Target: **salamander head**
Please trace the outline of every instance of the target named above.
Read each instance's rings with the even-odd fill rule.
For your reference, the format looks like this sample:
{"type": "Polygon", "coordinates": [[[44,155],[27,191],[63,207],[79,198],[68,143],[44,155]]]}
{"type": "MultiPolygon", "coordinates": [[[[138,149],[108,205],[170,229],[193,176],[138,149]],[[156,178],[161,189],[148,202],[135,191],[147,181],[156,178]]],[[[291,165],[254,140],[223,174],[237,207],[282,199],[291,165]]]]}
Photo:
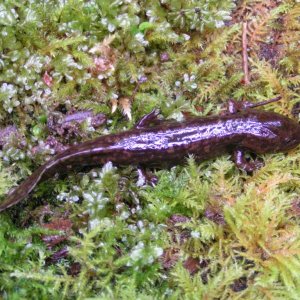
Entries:
{"type": "Polygon", "coordinates": [[[253,138],[249,137],[243,140],[242,145],[246,148],[251,149],[253,152],[263,154],[263,153],[282,152],[289,150],[294,148],[300,144],[300,126],[295,120],[291,119],[279,114],[271,112],[253,110],[247,115],[251,122],[252,129],[250,130],[250,134],[253,138]]]}
{"type": "Polygon", "coordinates": [[[273,141],[274,143],[274,151],[286,151],[294,148],[300,144],[300,126],[296,121],[286,117],[276,114],[277,118],[273,120],[272,121],[272,122],[267,122],[267,124],[269,123],[269,128],[276,136],[273,141]]]}
{"type": "Polygon", "coordinates": [[[295,124],[298,126],[290,126],[290,128],[285,132],[284,139],[284,143],[285,145],[283,146],[284,150],[287,150],[292,149],[299,145],[300,143],[300,126],[299,124],[295,124]]]}

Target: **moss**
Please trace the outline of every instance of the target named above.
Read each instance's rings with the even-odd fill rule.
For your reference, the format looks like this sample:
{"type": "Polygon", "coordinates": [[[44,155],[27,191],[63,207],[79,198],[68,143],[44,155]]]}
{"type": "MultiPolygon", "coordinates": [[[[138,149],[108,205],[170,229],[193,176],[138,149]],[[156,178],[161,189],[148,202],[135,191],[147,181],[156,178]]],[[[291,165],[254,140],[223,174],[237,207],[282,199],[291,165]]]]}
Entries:
{"type": "MultiPolygon", "coordinates": [[[[300,298],[299,215],[299,165],[300,153],[298,148],[286,154],[263,155],[265,166],[250,175],[238,170],[227,155],[197,164],[190,156],[184,166],[154,171],[159,181],[155,187],[138,187],[136,170],[132,166],[116,167],[109,163],[96,169],[70,174],[66,177],[42,184],[27,201],[0,215],[0,296],[5,299],[268,299],[296,299],[300,298]]],[[[54,153],[46,138],[52,133],[60,144],[87,140],[103,134],[112,133],[131,127],[135,121],[155,107],[159,107],[166,119],[181,119],[189,115],[205,116],[220,113],[228,99],[259,101],[281,95],[283,100],[264,107],[291,117],[294,105],[299,102],[299,4],[294,0],[276,1],[168,1],[106,1],[75,1],[6,1],[0,5],[0,116],[1,128],[15,123],[20,136],[7,140],[1,151],[0,174],[0,192],[3,200],[8,189],[27,176],[54,153]],[[67,133],[58,134],[51,131],[49,123],[58,113],[92,109],[94,113],[104,112],[108,118],[107,125],[94,128],[88,121],[78,126],[66,127],[67,133]],[[248,25],[250,84],[244,85],[241,52],[241,23],[246,21],[248,25]]]]}

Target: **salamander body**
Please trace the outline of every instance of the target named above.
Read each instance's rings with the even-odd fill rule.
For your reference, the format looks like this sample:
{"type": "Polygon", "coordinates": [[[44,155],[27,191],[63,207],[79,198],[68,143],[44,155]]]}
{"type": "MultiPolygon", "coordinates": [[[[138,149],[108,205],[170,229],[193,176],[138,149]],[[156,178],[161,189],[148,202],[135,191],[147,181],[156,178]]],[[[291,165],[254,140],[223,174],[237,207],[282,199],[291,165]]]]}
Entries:
{"type": "MultiPolygon", "coordinates": [[[[285,151],[293,148],[300,143],[300,125],[295,121],[276,113],[251,109],[246,109],[238,113],[200,118],[191,118],[183,122],[160,121],[155,125],[150,125],[157,122],[157,114],[152,113],[144,117],[135,128],[121,133],[102,136],[96,139],[73,146],[57,155],[39,168],[8,195],[6,200],[0,204],[0,212],[26,198],[38,183],[52,176],[56,173],[64,173],[71,169],[104,164],[109,161],[118,165],[136,165],[150,167],[162,167],[182,163],[188,155],[192,155],[198,160],[204,160],[228,153],[241,153],[248,151],[258,154],[285,151]]],[[[241,155],[237,155],[236,160],[240,159],[239,167],[241,165],[241,155]]]]}

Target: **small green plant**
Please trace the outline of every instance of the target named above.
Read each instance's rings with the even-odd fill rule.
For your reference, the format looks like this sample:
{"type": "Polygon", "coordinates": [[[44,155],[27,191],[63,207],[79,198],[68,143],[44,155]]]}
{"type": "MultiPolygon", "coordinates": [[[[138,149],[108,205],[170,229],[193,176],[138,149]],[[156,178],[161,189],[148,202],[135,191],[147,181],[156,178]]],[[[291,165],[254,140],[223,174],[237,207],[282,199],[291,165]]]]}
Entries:
{"type": "MultiPolygon", "coordinates": [[[[8,0],[0,4],[0,194],[2,202],[9,189],[62,148],[100,135],[114,133],[132,127],[135,121],[154,108],[160,108],[165,119],[183,120],[191,115],[204,116],[221,113],[228,99],[257,102],[280,95],[282,99],[263,108],[298,118],[298,113],[294,106],[299,102],[299,4],[295,0],[273,1],[217,1],[213,0],[187,1],[160,0],[30,1],[17,2],[8,0]],[[108,121],[100,127],[93,126],[89,119],[77,126],[55,127],[68,114],[86,110],[105,113],[108,121]],[[249,84],[244,84],[242,62],[242,22],[247,22],[249,84]],[[3,138],[1,129],[13,124],[17,127],[18,135],[3,138]]],[[[251,175],[237,169],[229,155],[200,163],[190,156],[184,165],[154,171],[159,183],[154,187],[137,185],[137,172],[133,166],[121,167],[108,163],[92,170],[80,170],[41,184],[27,201],[0,214],[0,298],[7,299],[300,299],[299,225],[300,207],[299,148],[284,154],[263,155],[265,165],[251,175]]]]}

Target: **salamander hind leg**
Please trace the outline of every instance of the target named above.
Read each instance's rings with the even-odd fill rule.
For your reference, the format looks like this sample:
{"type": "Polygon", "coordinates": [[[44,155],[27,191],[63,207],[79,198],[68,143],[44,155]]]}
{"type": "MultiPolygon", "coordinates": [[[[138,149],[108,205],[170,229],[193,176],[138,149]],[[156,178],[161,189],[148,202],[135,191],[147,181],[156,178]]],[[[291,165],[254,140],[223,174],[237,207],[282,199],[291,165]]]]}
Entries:
{"type": "Polygon", "coordinates": [[[247,172],[247,173],[251,173],[256,170],[262,167],[263,167],[264,163],[261,161],[257,159],[252,160],[248,160],[245,156],[245,151],[239,149],[235,151],[233,157],[235,163],[238,168],[247,172]]]}
{"type": "Polygon", "coordinates": [[[144,128],[146,128],[152,125],[153,124],[157,124],[161,122],[161,121],[158,117],[159,113],[160,115],[160,110],[158,109],[153,109],[152,111],[144,116],[136,123],[135,128],[139,129],[144,128]]]}

